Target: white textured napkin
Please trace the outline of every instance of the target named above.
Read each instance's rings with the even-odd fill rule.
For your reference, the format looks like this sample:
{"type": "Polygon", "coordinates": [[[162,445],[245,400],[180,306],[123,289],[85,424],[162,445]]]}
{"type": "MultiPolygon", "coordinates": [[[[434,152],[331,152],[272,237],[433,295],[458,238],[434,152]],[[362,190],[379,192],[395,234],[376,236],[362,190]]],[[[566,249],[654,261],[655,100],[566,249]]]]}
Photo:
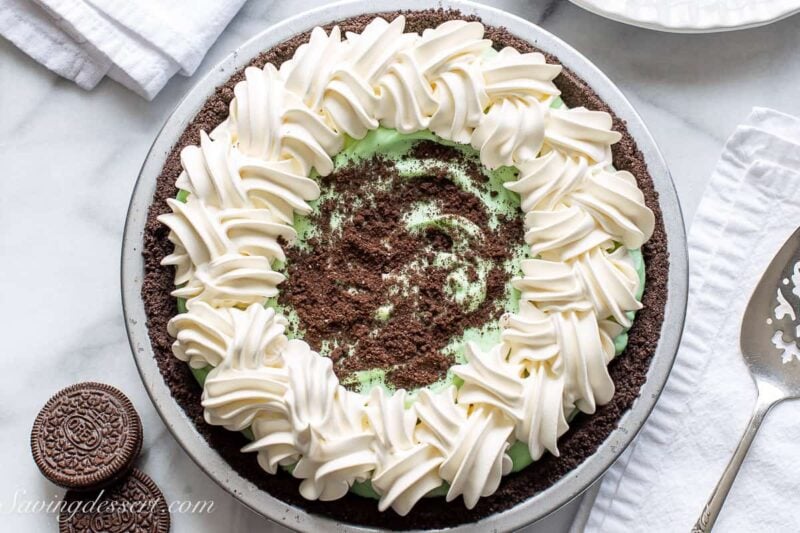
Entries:
{"type": "MultiPolygon", "coordinates": [[[[686,326],[674,369],[655,410],[635,442],[605,476],[585,531],[609,533],[634,531],[665,532],[690,530],[733,452],[754,407],[756,391],[739,352],[739,330],[744,309],[761,274],[785,240],[800,224],[800,119],[768,109],[756,108],[728,140],[693,222],[689,235],[690,289],[686,326]]],[[[800,401],[781,403],[767,416],[721,513],[715,532],[800,532],[800,401]]]]}
{"type": "Polygon", "coordinates": [[[106,74],[150,101],[175,73],[191,76],[221,32],[246,0],[0,0],[0,33],[34,59],[58,74],[74,81],[84,89],[92,89],[106,74]]]}

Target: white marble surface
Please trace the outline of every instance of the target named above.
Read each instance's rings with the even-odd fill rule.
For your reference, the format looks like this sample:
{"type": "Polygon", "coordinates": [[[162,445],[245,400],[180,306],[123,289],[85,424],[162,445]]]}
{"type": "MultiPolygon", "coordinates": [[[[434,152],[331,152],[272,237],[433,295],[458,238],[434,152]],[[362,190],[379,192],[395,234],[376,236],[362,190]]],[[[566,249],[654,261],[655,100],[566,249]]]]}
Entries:
{"type": "MultiPolygon", "coordinates": [[[[4,41],[0,41],[0,324],[4,370],[0,375],[0,511],[3,531],[55,531],[55,517],[44,513],[11,512],[12,502],[59,499],[63,493],[40,476],[30,457],[28,438],[33,417],[49,396],[62,387],[83,380],[102,380],[118,386],[130,396],[144,419],[145,450],[138,464],[156,480],[169,499],[215,500],[216,508],[210,515],[174,515],[174,531],[268,531],[271,524],[245,509],[208,479],[182,452],[158,418],[139,381],[125,335],[119,295],[119,255],[126,208],[133,184],[149,145],[169,113],[194,80],[177,77],[151,104],[111,82],[104,82],[90,94],[46,71],[4,41]]],[[[558,35],[589,57],[615,81],[642,115],[662,149],[676,181],[686,219],[690,221],[725,138],[753,105],[768,105],[793,114],[800,114],[797,83],[800,78],[800,16],[757,30],[705,36],[668,35],[625,26],[593,16],[564,1],[503,0],[490,3],[536,22],[558,35]]],[[[241,42],[274,22],[321,1],[253,1],[248,3],[209,54],[199,72],[203,72],[241,42]]],[[[573,505],[530,531],[565,531],[571,519],[573,505]]]]}

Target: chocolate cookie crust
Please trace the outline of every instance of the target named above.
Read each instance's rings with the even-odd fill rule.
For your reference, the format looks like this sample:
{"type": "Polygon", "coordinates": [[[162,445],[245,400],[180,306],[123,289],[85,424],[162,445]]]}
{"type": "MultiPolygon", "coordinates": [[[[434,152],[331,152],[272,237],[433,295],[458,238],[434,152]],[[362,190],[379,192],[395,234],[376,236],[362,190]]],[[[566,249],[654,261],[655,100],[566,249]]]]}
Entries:
{"type": "MultiPolygon", "coordinates": [[[[242,454],[239,449],[247,443],[243,435],[205,424],[200,403],[201,390],[186,365],[173,356],[171,350],[172,339],[167,333],[166,324],[177,312],[175,299],[170,296],[173,286],[173,268],[160,266],[160,261],[172,251],[167,228],[157,221],[156,217],[169,211],[165,201],[178,193],[174,183],[181,171],[179,153],[184,146],[198,143],[200,130],[210,131],[226,118],[235,84],[243,79],[243,71],[237,72],[212,95],[175,144],[158,179],[144,234],[145,277],[142,291],[152,346],[161,372],[174,397],[214,449],[218,451],[238,473],[279,499],[313,513],[348,523],[391,529],[438,528],[473,522],[509,508],[547,488],[590,456],[617,426],[619,419],[633,404],[646,377],[660,334],[667,294],[668,259],[667,240],[657,195],[642,155],[624,124],[583,80],[565,68],[555,82],[562,92],[562,98],[569,107],[581,106],[610,113],[614,120],[614,129],[622,134],[622,140],[612,147],[615,167],[632,173],[656,217],[654,236],[643,247],[647,282],[640,310],[630,332],[627,350],[609,364],[609,372],[616,385],[616,392],[610,403],[599,407],[593,416],[578,415],[570,424],[570,430],[558,441],[561,457],[545,456],[522,471],[504,477],[499,488],[493,495],[481,499],[473,510],[465,509],[458,501],[447,504],[440,498],[422,499],[406,517],[400,517],[390,510],[382,513],[377,510],[376,501],[349,494],[342,500],[326,502],[304,500],[298,491],[299,482],[284,471],[275,476],[266,474],[258,466],[254,454],[242,454]]],[[[376,15],[391,20],[400,14],[406,16],[406,31],[421,31],[451,19],[480,20],[456,11],[439,9],[414,12],[398,12],[364,15],[337,22],[343,31],[360,32],[376,15]]],[[[298,46],[308,41],[310,32],[304,32],[259,55],[250,64],[259,68],[269,61],[278,66],[291,57],[298,46]]],[[[493,40],[495,47],[513,46],[521,52],[536,51],[531,44],[500,27],[486,27],[486,37],[493,40]]],[[[558,62],[556,57],[545,53],[549,62],[558,62]]]]}

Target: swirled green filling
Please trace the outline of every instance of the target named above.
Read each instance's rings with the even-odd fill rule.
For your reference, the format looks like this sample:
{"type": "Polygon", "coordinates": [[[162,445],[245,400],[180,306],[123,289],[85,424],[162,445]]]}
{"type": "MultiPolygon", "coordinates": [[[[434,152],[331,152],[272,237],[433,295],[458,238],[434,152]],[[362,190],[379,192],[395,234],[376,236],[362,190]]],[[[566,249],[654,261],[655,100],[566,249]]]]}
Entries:
{"type": "MultiPolygon", "coordinates": [[[[413,146],[421,141],[433,141],[459,150],[465,158],[479,159],[479,153],[470,146],[445,141],[427,130],[412,134],[403,134],[391,129],[379,128],[360,140],[348,139],[343,150],[334,159],[334,167],[338,168],[377,155],[394,162],[399,174],[410,179],[430,173],[432,161],[417,159],[411,154],[413,146]]],[[[458,186],[479,198],[488,213],[490,227],[495,227],[503,217],[520,214],[520,198],[502,185],[517,178],[517,170],[509,166],[491,170],[482,167],[488,185],[480,187],[458,167],[441,162],[435,163],[447,169],[449,178],[458,186]]],[[[471,266],[469,275],[455,253],[443,252],[434,259],[449,268],[447,292],[454,304],[468,310],[480,304],[485,295],[486,277],[492,265],[479,262],[471,266]]],[[[452,240],[454,249],[468,245],[480,230],[466,218],[440,212],[434,203],[421,203],[405,214],[404,221],[409,232],[419,232],[434,228],[447,234],[452,240]]],[[[457,363],[463,363],[465,344],[473,342],[486,351],[500,341],[500,328],[496,321],[479,326],[467,328],[460,335],[454,336],[443,350],[457,363]]],[[[350,387],[364,394],[376,386],[392,391],[394,387],[386,380],[386,369],[378,368],[355,373],[357,383],[350,383],[350,387]]],[[[303,329],[297,314],[291,307],[279,304],[277,299],[271,299],[266,305],[274,308],[289,320],[288,337],[303,338],[303,329]]],[[[293,246],[304,247],[320,230],[311,222],[312,217],[296,216],[293,223],[299,237],[293,246]]],[[[520,274],[520,261],[529,255],[528,246],[521,242],[507,244],[513,249],[512,258],[501,267],[511,276],[520,274]]],[[[519,471],[532,462],[527,445],[517,440],[509,449],[514,471],[519,471]]],[[[516,312],[519,306],[519,292],[508,284],[501,304],[506,312],[516,312]]],[[[641,281],[637,299],[641,300],[645,278],[645,267],[641,251],[637,249],[629,252],[641,281]]],[[[460,380],[449,371],[443,379],[427,387],[435,392],[450,385],[461,386],[460,380]]],[[[355,483],[351,491],[362,496],[378,498],[370,483],[355,483]]],[[[377,320],[389,320],[394,309],[388,304],[378,307],[374,315],[377,320]]],[[[616,354],[620,354],[628,343],[627,329],[614,338],[616,354]]],[[[191,369],[199,385],[203,385],[211,367],[191,369]]],[[[323,189],[321,197],[310,204],[315,210],[334,193],[323,189]]],[[[429,495],[444,495],[447,489],[446,483],[429,495]]],[[[178,299],[179,312],[186,312],[185,300],[178,299]]],[[[184,202],[189,194],[181,190],[176,198],[184,202]]],[[[321,355],[328,355],[331,347],[323,345],[321,355]]],[[[249,428],[243,432],[248,439],[254,438],[249,428]]],[[[409,401],[414,402],[415,391],[410,391],[409,401]]],[[[275,264],[276,270],[282,270],[285,265],[275,264]]],[[[558,98],[553,106],[563,105],[558,98]]]]}

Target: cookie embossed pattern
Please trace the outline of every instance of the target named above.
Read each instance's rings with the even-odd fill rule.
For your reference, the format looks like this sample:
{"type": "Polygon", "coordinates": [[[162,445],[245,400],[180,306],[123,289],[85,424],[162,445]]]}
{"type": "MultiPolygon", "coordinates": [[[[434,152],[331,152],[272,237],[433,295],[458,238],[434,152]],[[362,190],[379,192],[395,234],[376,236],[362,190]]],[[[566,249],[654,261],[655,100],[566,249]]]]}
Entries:
{"type": "Polygon", "coordinates": [[[228,120],[181,154],[184,170],[176,184],[186,198],[168,201],[172,213],[161,216],[176,250],[162,262],[176,267],[174,296],[186,300],[186,311],[169,322],[174,354],[195,368],[212,367],[204,381],[203,401],[206,422],[234,431],[251,430],[254,439],[242,452],[257,452],[260,466],[269,474],[284,466],[302,481],[299,492],[309,500],[341,499],[355,484],[368,481],[380,497],[378,507],[406,515],[420,498],[442,487],[448,502],[460,496],[468,508],[494,492],[513,466],[508,447],[520,440],[535,461],[546,451],[558,456],[557,440],[568,428],[567,419],[576,409],[588,414],[611,399],[615,387],[605,367],[615,354],[614,338],[631,325],[643,284],[629,250],[639,249],[654,231],[654,217],[630,173],[613,170],[610,146],[620,139],[607,112],[553,106],[559,91],[552,82],[562,67],[546,63],[542,53],[521,53],[509,46],[495,53],[481,23],[452,20],[421,33],[405,33],[403,16],[388,22],[378,17],[359,34],[314,28],[310,39],[279,70],[271,64],[245,69],[245,79],[236,86],[228,120]],[[342,387],[329,359],[311,350],[303,340],[286,338],[287,319],[264,303],[277,295],[284,275],[273,268],[286,259],[282,244],[296,241],[295,215],[308,215],[321,190],[310,174],[329,175],[347,137],[360,139],[380,125],[407,134],[429,129],[445,141],[472,145],[486,168],[514,167],[519,174],[505,186],[519,195],[531,255],[521,262],[522,275],[513,284],[520,293],[520,310],[501,317],[501,341],[486,351],[468,343],[465,362],[452,369],[464,384],[435,393],[423,389],[412,404],[403,389],[390,394],[377,387],[367,396],[342,387]]]}
{"type": "Polygon", "coordinates": [[[141,421],[129,399],[116,388],[100,383],[89,382],[71,386],[54,395],[41,410],[34,423],[31,435],[31,451],[36,464],[44,476],[57,485],[72,489],[84,490],[109,485],[123,476],[132,466],[142,447],[143,435],[141,421]]]}

